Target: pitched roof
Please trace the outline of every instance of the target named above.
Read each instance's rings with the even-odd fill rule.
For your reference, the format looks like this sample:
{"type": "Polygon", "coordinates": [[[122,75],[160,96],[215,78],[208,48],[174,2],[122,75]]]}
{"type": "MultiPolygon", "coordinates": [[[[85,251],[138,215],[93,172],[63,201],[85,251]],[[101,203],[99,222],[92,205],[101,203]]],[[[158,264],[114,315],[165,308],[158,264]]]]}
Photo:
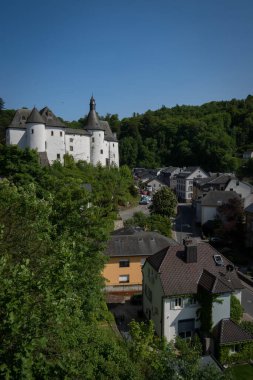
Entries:
{"type": "Polygon", "coordinates": [[[242,289],[243,287],[235,271],[227,273],[226,266],[231,263],[211,246],[206,243],[199,243],[197,246],[197,262],[187,263],[185,259],[185,247],[182,245],[170,246],[167,250],[162,250],[156,254],[148,258],[147,262],[159,273],[165,296],[188,294],[196,294],[198,290],[198,286],[203,286],[206,290],[217,293],[228,292],[237,289],[242,289]],[[224,264],[224,266],[217,266],[214,260],[214,255],[218,254],[221,256],[224,264]]]}
{"type": "Polygon", "coordinates": [[[115,142],[119,141],[117,139],[112,132],[108,122],[107,121],[99,120],[101,126],[104,127],[105,133],[105,140],[115,142]]]}
{"type": "Polygon", "coordinates": [[[56,117],[53,113],[48,107],[44,107],[41,111],[40,109],[40,113],[46,124],[46,126],[55,127],[65,127],[65,125],[60,119],[56,117]]]}
{"type": "Polygon", "coordinates": [[[169,246],[179,244],[174,240],[166,237],[156,232],[148,232],[136,229],[132,229],[124,231],[124,228],[122,232],[122,230],[112,234],[107,246],[105,253],[107,256],[114,257],[143,256],[147,256],[152,255],[160,251],[165,248],[168,249],[169,246]]]}
{"type": "Polygon", "coordinates": [[[34,107],[32,111],[28,117],[26,122],[28,123],[32,123],[45,124],[45,121],[44,120],[36,108],[34,107]]]}
{"type": "Polygon", "coordinates": [[[84,135],[91,136],[91,133],[84,129],[68,128],[65,129],[65,134],[69,134],[73,135],[75,134],[80,135],[84,135]]]}
{"type": "Polygon", "coordinates": [[[221,345],[245,342],[253,340],[253,335],[242,328],[236,323],[230,319],[222,319],[219,323],[217,327],[216,333],[218,340],[221,345]]]}
{"type": "Polygon", "coordinates": [[[229,201],[229,199],[238,198],[240,198],[238,194],[236,192],[232,191],[220,191],[216,190],[218,191],[209,191],[201,200],[201,205],[204,206],[218,206],[229,201]]]}

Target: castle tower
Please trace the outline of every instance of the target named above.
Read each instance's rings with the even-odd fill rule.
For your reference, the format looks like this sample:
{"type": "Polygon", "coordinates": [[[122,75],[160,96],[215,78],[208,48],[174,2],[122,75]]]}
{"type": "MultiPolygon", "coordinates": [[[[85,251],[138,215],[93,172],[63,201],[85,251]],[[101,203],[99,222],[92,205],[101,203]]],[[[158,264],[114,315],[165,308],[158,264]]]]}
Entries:
{"type": "Polygon", "coordinates": [[[87,123],[85,127],[88,131],[92,134],[91,139],[90,162],[94,165],[101,163],[102,167],[106,165],[106,161],[107,155],[105,139],[105,127],[100,122],[96,113],[96,103],[93,95],[90,100],[90,110],[88,116],[87,123]]]}
{"type": "Polygon", "coordinates": [[[42,117],[39,113],[37,109],[34,107],[26,122],[27,128],[27,144],[30,149],[35,149],[39,152],[45,152],[46,138],[45,123],[42,117]]]}

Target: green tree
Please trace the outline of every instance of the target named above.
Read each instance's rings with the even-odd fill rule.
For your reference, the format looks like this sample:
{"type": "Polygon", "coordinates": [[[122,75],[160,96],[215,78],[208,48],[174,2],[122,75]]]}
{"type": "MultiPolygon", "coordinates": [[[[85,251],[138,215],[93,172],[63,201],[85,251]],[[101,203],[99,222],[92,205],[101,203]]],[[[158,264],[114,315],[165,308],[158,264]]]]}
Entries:
{"type": "Polygon", "coordinates": [[[171,189],[167,187],[163,187],[155,193],[153,197],[153,202],[150,208],[152,214],[158,214],[162,216],[170,218],[171,217],[175,216],[176,212],[177,200],[175,195],[171,189]]]}
{"type": "Polygon", "coordinates": [[[232,294],[230,300],[230,316],[233,321],[238,323],[240,322],[243,315],[243,311],[244,311],[242,306],[241,305],[240,301],[232,294]]]}

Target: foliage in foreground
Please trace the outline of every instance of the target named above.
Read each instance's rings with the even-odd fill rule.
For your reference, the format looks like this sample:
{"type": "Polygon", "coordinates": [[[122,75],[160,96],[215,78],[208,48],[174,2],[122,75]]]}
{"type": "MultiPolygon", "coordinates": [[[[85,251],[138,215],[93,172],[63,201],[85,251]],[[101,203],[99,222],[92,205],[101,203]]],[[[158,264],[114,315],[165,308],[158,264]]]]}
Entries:
{"type": "Polygon", "coordinates": [[[144,379],[170,380],[189,379],[199,380],[204,379],[209,380],[213,380],[214,376],[218,380],[226,379],[226,375],[222,373],[212,366],[201,368],[199,362],[201,351],[201,345],[197,336],[190,342],[178,338],[175,345],[172,343],[169,344],[155,336],[153,323],[150,320],[147,324],[143,322],[139,324],[134,321],[130,323],[130,331],[132,339],[129,344],[131,359],[137,366],[144,379]]]}

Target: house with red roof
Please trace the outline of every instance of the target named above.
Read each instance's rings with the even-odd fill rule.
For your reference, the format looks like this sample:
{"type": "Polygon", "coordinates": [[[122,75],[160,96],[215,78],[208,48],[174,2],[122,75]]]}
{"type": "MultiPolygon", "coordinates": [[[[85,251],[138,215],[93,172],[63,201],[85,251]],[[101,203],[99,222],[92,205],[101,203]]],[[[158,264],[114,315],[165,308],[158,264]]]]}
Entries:
{"type": "Polygon", "coordinates": [[[236,269],[233,264],[207,243],[196,243],[192,240],[186,239],[183,245],[170,246],[147,258],[142,270],[143,274],[143,310],[147,319],[153,320],[156,332],[161,337],[165,337],[167,341],[173,340],[178,336],[182,338],[191,338],[196,333],[205,338],[207,352],[214,352],[215,343],[233,347],[238,343],[242,345],[253,341],[253,335],[244,331],[240,326],[230,320],[230,301],[232,293],[240,302],[243,285],[238,277],[236,269]]]}

